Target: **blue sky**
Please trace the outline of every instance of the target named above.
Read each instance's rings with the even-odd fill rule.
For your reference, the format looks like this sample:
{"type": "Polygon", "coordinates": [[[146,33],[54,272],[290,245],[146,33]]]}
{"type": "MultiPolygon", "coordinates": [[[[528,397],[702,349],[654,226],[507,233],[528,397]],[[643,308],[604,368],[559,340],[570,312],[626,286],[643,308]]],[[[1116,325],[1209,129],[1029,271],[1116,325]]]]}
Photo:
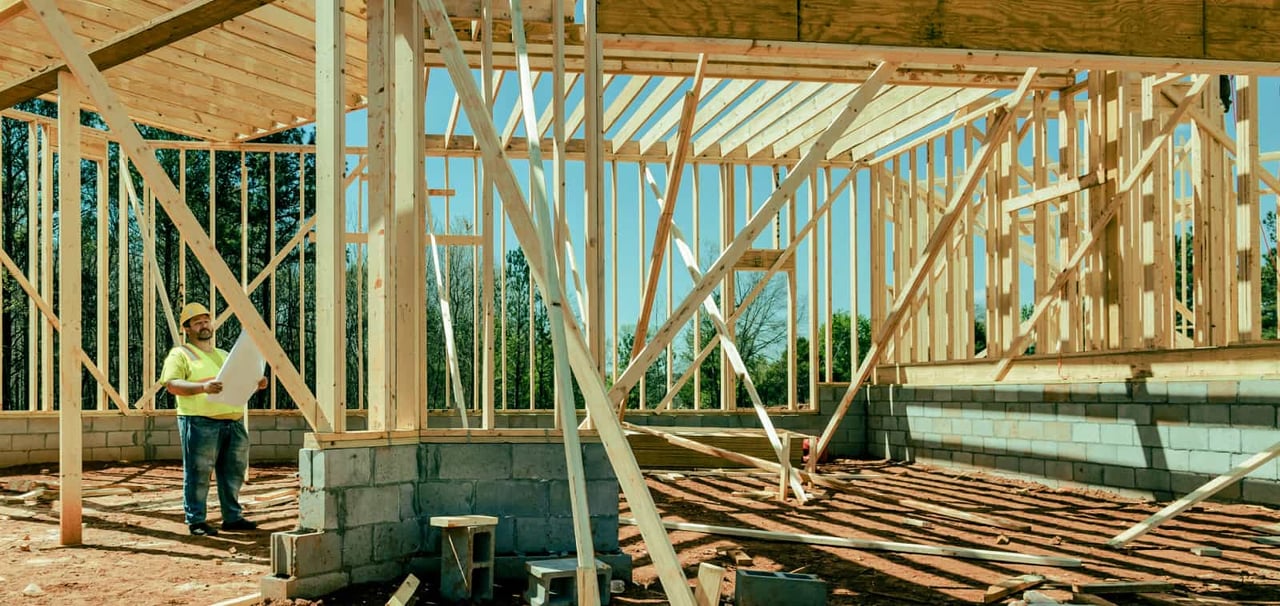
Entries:
{"type": "MultiPolygon", "coordinates": [[[[647,185],[644,189],[643,223],[639,209],[638,165],[618,163],[618,263],[622,281],[617,285],[618,313],[622,325],[633,324],[641,303],[641,264],[647,266],[659,210],[647,185]],[[643,254],[639,246],[642,236],[645,244],[643,254]]],[[[447,208],[449,217],[475,222],[472,160],[453,159],[446,170],[444,161],[434,158],[426,163],[429,187],[450,187],[458,193],[447,208]]],[[[835,310],[849,310],[851,300],[849,284],[849,197],[847,193],[832,207],[832,297],[835,310]]],[[[699,254],[704,268],[721,248],[718,211],[719,167],[698,165],[701,203],[699,254]]],[[[858,203],[857,258],[860,287],[857,292],[859,312],[867,314],[870,310],[869,183],[864,171],[855,184],[858,203]]],[[[1261,78],[1260,91],[1262,152],[1280,150],[1280,118],[1274,108],[1280,108],[1280,78],[1261,78]]],[[[454,90],[444,70],[431,70],[426,107],[427,133],[443,133],[447,125],[454,90]]],[[[583,165],[579,162],[569,162],[566,173],[567,219],[573,229],[578,268],[584,268],[582,228],[583,165]]],[[[694,174],[686,167],[675,217],[686,236],[692,241],[694,174]]],[[[751,208],[758,208],[773,190],[769,167],[752,168],[751,208]]],[[[509,73],[497,99],[497,128],[502,129],[516,98],[515,75],[509,73]]],[[[367,144],[366,113],[360,110],[347,116],[347,143],[353,147],[367,144]]],[[[738,200],[734,225],[741,227],[746,221],[746,168],[737,168],[735,181],[738,200]]],[[[801,245],[796,256],[801,299],[807,299],[809,241],[801,245]]],[[[676,306],[693,284],[677,258],[673,283],[676,306]]],[[[807,184],[798,193],[796,229],[807,222],[812,204],[807,184]]],[[[544,76],[535,89],[539,117],[549,107],[551,77],[544,76]]],[[[1032,268],[1024,264],[1021,299],[1025,303],[1033,302],[1032,268]]],[[[654,313],[656,326],[666,314],[666,278],[659,282],[659,298],[654,313]]],[[[432,213],[438,226],[446,214],[446,202],[441,198],[431,199],[432,213]]],[[[980,254],[982,241],[976,240],[975,282],[982,284],[986,280],[980,254]]],[[[516,161],[516,174],[527,192],[529,169],[525,161],[516,161]]],[[[606,107],[616,97],[625,79],[619,78],[605,90],[606,107]]],[[[571,111],[581,100],[582,84],[576,84],[565,103],[571,111]]],[[[683,86],[655,114],[655,119],[679,104],[683,86]]],[[[815,242],[821,252],[827,245],[825,220],[815,232],[815,242]]],[[[818,300],[820,318],[827,316],[825,284],[822,280],[818,300]]],[[[660,186],[665,182],[665,166],[648,165],[660,186]]],[[[1276,210],[1275,196],[1263,196],[1263,213],[1276,210]]],[[[760,247],[772,247],[771,229],[754,243],[760,247]]],[[[470,135],[464,111],[455,132],[470,135]]],[[[782,223],[784,234],[790,230],[788,210],[784,207],[782,223]]],[[[507,245],[510,250],[517,246],[514,233],[507,229],[507,245]]],[[[348,192],[349,208],[353,207],[358,195],[354,186],[348,192]]],[[[612,274],[606,277],[606,297],[613,296],[612,274]]],[[[1280,173],[1280,162],[1268,162],[1267,167],[1274,173],[1280,173]]],[[[981,306],[986,294],[980,287],[974,295],[981,306]]],[[[610,194],[610,174],[606,176],[606,213],[610,194]]],[[[348,213],[351,230],[357,227],[353,209],[348,213]]],[[[1233,132],[1234,114],[1227,121],[1227,132],[1233,132]]],[[[613,218],[606,215],[606,234],[610,232],[613,218]]],[[[633,110],[627,110],[617,124],[625,123],[633,110]]],[[[800,334],[807,334],[808,320],[801,322],[800,334]]],[[[605,241],[606,255],[612,254],[613,243],[605,241]]],[[[612,323],[612,306],[606,306],[607,321],[612,323]]],[[[1056,148],[1055,134],[1050,132],[1050,149],[1056,148]]],[[[1179,142],[1186,141],[1186,131],[1175,134],[1179,142]]],[[[842,179],[846,171],[834,171],[834,180],[842,179]]],[[[521,125],[514,136],[524,138],[524,129],[521,125]]],[[[610,260],[606,259],[606,272],[611,272],[610,260]]],[[[551,175],[548,151],[547,178],[551,175]]],[[[645,95],[657,84],[651,81],[645,95]]],[[[825,198],[820,192],[817,203],[825,198]]]]}

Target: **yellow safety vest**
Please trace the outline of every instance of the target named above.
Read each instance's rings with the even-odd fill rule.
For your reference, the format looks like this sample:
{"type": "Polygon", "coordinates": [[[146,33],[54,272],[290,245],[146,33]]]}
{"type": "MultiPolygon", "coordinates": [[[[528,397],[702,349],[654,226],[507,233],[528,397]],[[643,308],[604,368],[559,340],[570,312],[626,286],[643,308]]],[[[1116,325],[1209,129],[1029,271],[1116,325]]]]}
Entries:
{"type": "MultiPolygon", "coordinates": [[[[199,382],[216,377],[226,359],[228,353],[215,349],[216,357],[194,347],[189,347],[185,344],[171,350],[165,361],[161,379],[164,383],[176,379],[199,382]]],[[[220,419],[240,419],[244,413],[243,407],[219,403],[208,402],[206,393],[187,396],[175,396],[177,404],[177,414],[184,416],[199,416],[220,419]]]]}

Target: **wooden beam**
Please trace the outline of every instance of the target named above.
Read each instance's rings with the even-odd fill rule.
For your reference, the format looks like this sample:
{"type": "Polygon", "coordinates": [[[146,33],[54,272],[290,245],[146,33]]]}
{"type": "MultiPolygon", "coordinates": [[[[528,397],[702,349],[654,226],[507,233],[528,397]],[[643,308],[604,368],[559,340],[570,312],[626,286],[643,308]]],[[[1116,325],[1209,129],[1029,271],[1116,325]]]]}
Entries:
{"type": "Polygon", "coordinates": [[[121,149],[132,159],[151,186],[158,192],[161,202],[181,236],[186,240],[231,308],[235,310],[243,326],[294,400],[308,423],[314,426],[316,405],[314,396],[246,295],[242,291],[235,277],[220,256],[210,236],[203,230],[163,168],[155,158],[153,148],[145,142],[129,118],[126,110],[75,37],[65,19],[51,0],[26,0],[33,11],[37,13],[57,45],[71,70],[86,89],[113,133],[121,142],[121,149]]]}
{"type": "MultiPolygon", "coordinates": [[[[640,522],[641,533],[668,598],[674,606],[694,606],[694,599],[675,552],[661,524],[661,519],[624,434],[611,409],[605,386],[581,332],[572,316],[565,316],[563,323],[566,333],[568,356],[583,393],[589,415],[595,420],[599,434],[628,502],[640,522]]],[[[421,0],[423,9],[448,70],[480,145],[486,173],[492,175],[515,234],[526,254],[530,273],[546,297],[549,291],[548,269],[543,250],[548,244],[536,230],[513,168],[503,157],[497,130],[475,85],[473,72],[468,65],[440,0],[421,0]]]]}
{"type": "MultiPolygon", "coordinates": [[[[642,292],[642,304],[636,323],[631,358],[635,356],[643,346],[647,338],[649,322],[661,272],[661,266],[670,233],[687,153],[689,148],[693,122],[701,95],[706,59],[704,54],[699,61],[699,69],[690,88],[684,95],[680,122],[675,147],[667,167],[667,180],[665,189],[661,197],[661,210],[652,247],[645,288],[642,292]]],[[[619,408],[619,415],[625,414],[624,406],[619,408]]]]}
{"type": "Polygon", "coordinates": [[[395,367],[396,343],[399,333],[393,296],[393,280],[391,257],[395,250],[395,216],[393,211],[391,94],[392,10],[392,0],[368,0],[367,5],[368,48],[367,79],[369,83],[368,122],[369,143],[368,218],[368,270],[367,313],[369,334],[380,336],[369,341],[367,363],[367,394],[368,428],[374,430],[407,429],[397,426],[395,367]]]}
{"type": "Polygon", "coordinates": [[[73,74],[64,71],[58,74],[59,158],[58,180],[59,190],[59,306],[62,328],[59,340],[60,362],[59,421],[60,545],[78,545],[82,543],[81,487],[82,483],[82,374],[80,361],[83,346],[81,280],[82,271],[81,244],[81,217],[82,211],[80,131],[82,91],[73,74]]]}
{"type": "Polygon", "coordinates": [[[1184,71],[1192,73],[1235,73],[1231,69],[1212,71],[1131,68],[1116,60],[1131,59],[1134,64],[1163,58],[1250,64],[1274,64],[1278,49],[1274,34],[1280,30],[1280,17],[1266,5],[1239,2],[1205,3],[1200,0],[1174,0],[1157,4],[1071,0],[1029,6],[1014,0],[1003,0],[995,5],[985,0],[951,0],[942,5],[928,0],[860,0],[856,1],[812,0],[798,4],[773,0],[763,5],[726,6],[713,0],[701,0],[673,6],[660,0],[603,0],[600,4],[599,32],[628,37],[667,37],[734,40],[768,48],[773,41],[801,44],[857,45],[866,54],[885,60],[904,60],[883,54],[888,50],[917,55],[916,61],[944,64],[981,64],[987,56],[1013,61],[1012,55],[1090,62],[1087,67],[1104,67],[1099,62],[1112,58],[1110,68],[1139,71],[1184,71]],[[951,60],[952,55],[967,54],[967,59],[951,60]],[[939,54],[944,60],[930,60],[939,54]]]}
{"type": "MultiPolygon", "coordinates": [[[[893,542],[796,533],[790,533],[679,522],[662,522],[667,529],[763,540],[868,550],[927,555],[1044,566],[1069,567],[1080,567],[1084,564],[1079,559],[1054,556],[1044,556],[978,549],[893,542]]],[[[619,519],[620,523],[629,524],[634,522],[631,518],[624,517],[619,519]]]]}
{"type": "Polygon", "coordinates": [[[346,230],[346,189],[343,177],[345,166],[345,114],[343,104],[345,80],[344,67],[346,56],[343,0],[321,0],[315,3],[316,87],[317,120],[316,127],[316,218],[318,242],[315,271],[316,285],[316,371],[318,411],[315,431],[343,432],[346,425],[346,298],[347,282],[346,243],[343,237],[346,230]]]}
{"type": "Polygon", "coordinates": [[[792,169],[786,178],[764,203],[721,254],[703,278],[672,313],[655,335],[654,339],[635,357],[610,391],[610,402],[617,404],[641,378],[649,366],[676,335],[701,303],[732,270],[737,261],[750,247],[755,238],[772,222],[783,205],[790,200],[801,184],[813,174],[819,160],[824,157],[830,145],[849,128],[895,70],[896,64],[882,63],[875,75],[864,84],[834,120],[826,133],[792,169]]]}
{"type": "MultiPolygon", "coordinates": [[[[835,432],[858,390],[870,376],[924,280],[932,274],[932,266],[950,237],[951,229],[966,211],[981,174],[989,163],[1002,139],[1016,121],[1017,113],[1010,108],[988,128],[987,141],[977,153],[947,206],[911,272],[899,288],[893,308],[886,318],[849,387],[842,397],[815,448],[811,449],[811,456],[821,456],[829,445],[835,432]]],[[[1008,97],[1008,108],[1016,107],[1027,93],[1030,83],[1034,79],[1036,71],[1033,67],[1024,76],[1022,85],[1008,97]]]]}
{"type": "Polygon", "coordinates": [[[11,20],[23,14],[26,10],[26,6],[23,0],[4,0],[0,2],[0,26],[3,26],[11,20]]]}
{"type": "MultiPolygon", "coordinates": [[[[94,49],[89,54],[93,64],[103,71],[228,21],[270,2],[272,0],[195,0],[178,9],[124,32],[94,49]]],[[[66,69],[67,65],[63,63],[50,66],[31,76],[0,90],[0,108],[6,108],[56,90],[58,72],[66,69]]],[[[0,24],[5,21],[4,13],[18,9],[11,5],[0,12],[0,24]]]]}
{"type": "Polygon", "coordinates": [[[696,606],[719,606],[723,580],[726,572],[724,568],[704,562],[699,565],[695,595],[696,606]]]}
{"type": "Polygon", "coordinates": [[[1027,208],[1035,207],[1043,203],[1055,201],[1102,184],[1102,179],[1096,172],[1077,177],[1063,180],[1048,186],[1014,197],[1006,199],[1001,203],[1002,212],[1011,213],[1027,208]]]}

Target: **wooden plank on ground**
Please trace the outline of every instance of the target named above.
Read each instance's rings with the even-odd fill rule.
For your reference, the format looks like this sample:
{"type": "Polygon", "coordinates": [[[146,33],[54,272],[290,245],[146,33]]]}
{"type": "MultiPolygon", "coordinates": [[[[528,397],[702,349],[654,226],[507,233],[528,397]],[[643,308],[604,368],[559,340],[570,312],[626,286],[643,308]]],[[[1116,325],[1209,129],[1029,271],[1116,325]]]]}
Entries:
{"type": "Polygon", "coordinates": [[[698,606],[716,606],[720,605],[720,600],[725,572],[724,568],[703,561],[699,567],[695,592],[695,601],[698,606]]]}
{"type": "MultiPolygon", "coordinates": [[[[1045,556],[988,550],[847,538],[823,535],[788,533],[680,522],[664,522],[666,529],[774,541],[915,554],[1048,566],[1069,567],[1080,567],[1084,565],[1079,559],[1056,556],[1045,556]]],[[[619,519],[620,523],[635,524],[633,519],[625,517],[619,519]]]]}
{"type": "Polygon", "coordinates": [[[1126,594],[1168,591],[1174,589],[1174,585],[1166,581],[1122,581],[1118,582],[1105,582],[1072,584],[1072,592],[1080,594],[1126,594]]]}
{"type": "Polygon", "coordinates": [[[988,587],[983,598],[983,604],[990,604],[1001,600],[1015,593],[1036,587],[1046,582],[1045,577],[1039,575],[1027,574],[1005,580],[988,587]]]}
{"type": "Polygon", "coordinates": [[[420,585],[419,579],[414,574],[409,574],[386,604],[386,606],[410,606],[416,602],[416,593],[420,585]]]}

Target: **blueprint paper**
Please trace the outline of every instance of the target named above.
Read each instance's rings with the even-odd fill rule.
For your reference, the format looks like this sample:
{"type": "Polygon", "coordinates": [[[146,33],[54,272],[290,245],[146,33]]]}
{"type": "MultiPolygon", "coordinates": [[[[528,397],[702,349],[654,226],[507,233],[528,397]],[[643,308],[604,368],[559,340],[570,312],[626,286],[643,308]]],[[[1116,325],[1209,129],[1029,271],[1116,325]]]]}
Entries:
{"type": "Polygon", "coordinates": [[[246,406],[250,397],[257,391],[260,379],[264,376],[265,362],[261,354],[247,333],[242,331],[215,379],[223,384],[222,393],[206,395],[209,402],[222,403],[237,406],[246,406]]]}

